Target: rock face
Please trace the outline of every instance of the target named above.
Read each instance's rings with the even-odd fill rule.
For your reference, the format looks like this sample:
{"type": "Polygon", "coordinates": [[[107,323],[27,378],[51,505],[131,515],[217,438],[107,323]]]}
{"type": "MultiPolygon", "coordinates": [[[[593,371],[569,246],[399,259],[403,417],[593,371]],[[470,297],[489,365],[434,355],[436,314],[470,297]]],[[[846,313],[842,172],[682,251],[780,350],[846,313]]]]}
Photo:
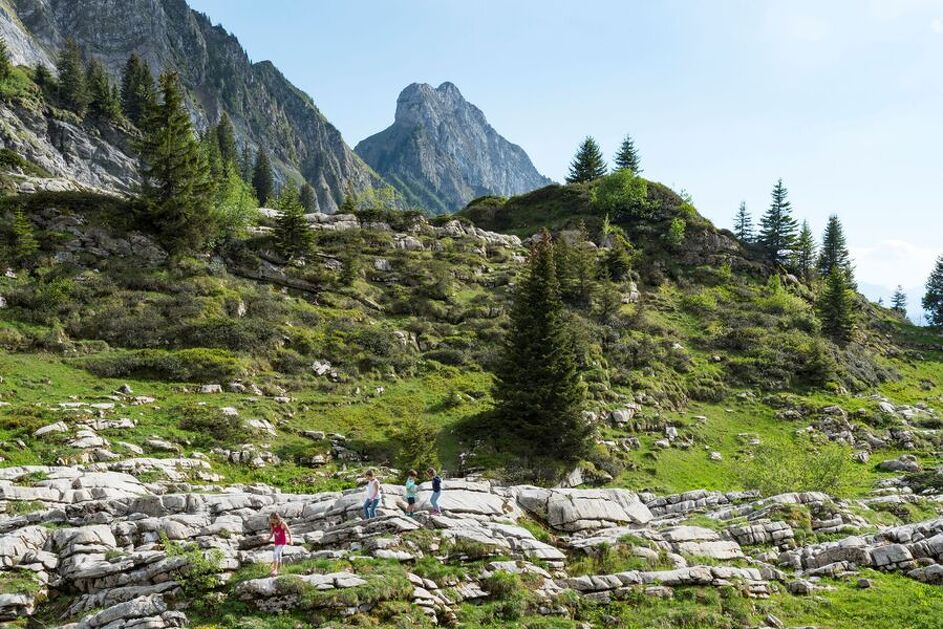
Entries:
{"type": "Polygon", "coordinates": [[[394,122],[389,128],[362,141],[355,148],[357,154],[405,195],[408,200],[438,214],[459,209],[474,198],[489,194],[507,196],[518,194],[548,185],[552,182],[537,171],[522,148],[506,140],[490,126],[481,110],[465,100],[455,85],[446,81],[436,89],[427,84],[412,83],[402,91],[398,98],[394,122]]]}
{"type": "MultiPolygon", "coordinates": [[[[254,148],[263,147],[272,154],[274,167],[283,175],[299,173],[314,186],[319,211],[333,213],[349,185],[358,192],[379,183],[379,179],[347,146],[338,130],[327,121],[308,96],[295,87],[269,61],[252,62],[237,40],[222,27],[212,25],[206,16],[191,10],[184,0],[18,0],[0,5],[0,35],[4,36],[15,64],[44,63],[51,66],[57,51],[68,37],[73,37],[87,54],[99,58],[116,79],[131,52],[136,52],[148,62],[153,72],[174,68],[189,92],[191,114],[198,129],[216,122],[224,110],[232,118],[239,146],[246,143],[254,148]]],[[[63,173],[87,185],[120,189],[112,179],[127,179],[127,174],[102,167],[100,173],[67,172],[63,173]]],[[[75,169],[95,169],[83,158],[72,162],[75,169]]],[[[120,163],[125,159],[118,154],[113,161],[120,163]]]]}

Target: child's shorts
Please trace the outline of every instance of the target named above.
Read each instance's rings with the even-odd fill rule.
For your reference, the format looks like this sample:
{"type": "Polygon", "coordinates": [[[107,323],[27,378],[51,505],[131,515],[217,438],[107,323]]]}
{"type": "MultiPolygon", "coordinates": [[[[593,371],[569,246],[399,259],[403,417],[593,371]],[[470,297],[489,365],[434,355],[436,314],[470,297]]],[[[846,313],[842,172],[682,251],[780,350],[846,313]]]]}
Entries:
{"type": "Polygon", "coordinates": [[[285,546],[283,545],[276,545],[274,548],[274,561],[281,561],[283,550],[285,546]]]}
{"type": "Polygon", "coordinates": [[[416,498],[414,497],[407,497],[406,499],[408,504],[411,505],[415,504],[416,502],[416,498]]]}

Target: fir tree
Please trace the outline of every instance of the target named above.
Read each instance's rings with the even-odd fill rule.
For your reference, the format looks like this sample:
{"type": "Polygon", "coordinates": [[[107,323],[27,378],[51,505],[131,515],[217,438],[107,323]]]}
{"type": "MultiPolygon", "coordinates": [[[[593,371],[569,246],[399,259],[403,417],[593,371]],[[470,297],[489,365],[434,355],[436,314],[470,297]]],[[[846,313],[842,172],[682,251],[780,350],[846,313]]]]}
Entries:
{"type": "Polygon", "coordinates": [[[189,115],[185,109],[176,73],[165,73],[160,78],[162,102],[152,108],[144,124],[145,134],[140,143],[144,184],[143,196],[147,215],[163,245],[173,254],[200,249],[212,236],[214,227],[211,213],[212,189],[205,154],[194,134],[189,115]]]}
{"type": "Polygon", "coordinates": [[[56,93],[58,89],[55,79],[50,71],[43,62],[38,62],[33,69],[33,81],[42,91],[45,96],[49,96],[56,93]]]}
{"type": "Polygon", "coordinates": [[[937,259],[935,267],[928,280],[926,287],[926,293],[922,300],[922,306],[927,312],[926,316],[930,325],[935,326],[943,327],[943,255],[937,259]]]}
{"type": "Polygon", "coordinates": [[[251,149],[249,145],[245,144],[242,149],[239,161],[239,172],[244,181],[251,183],[254,165],[254,161],[251,149]]]}
{"type": "Polygon", "coordinates": [[[305,257],[310,252],[313,242],[313,234],[304,216],[304,209],[300,202],[297,190],[293,185],[285,185],[283,192],[276,202],[276,208],[279,212],[275,228],[275,237],[276,249],[281,256],[289,261],[305,257]]]}
{"type": "Polygon", "coordinates": [[[752,217],[748,211],[745,201],[741,201],[739,208],[735,217],[734,226],[734,232],[737,238],[743,242],[752,243],[755,238],[755,232],[752,217]]]}
{"type": "Polygon", "coordinates": [[[205,131],[201,136],[200,141],[200,145],[203,151],[208,171],[210,181],[212,185],[214,196],[225,177],[225,173],[219,147],[217,134],[212,128],[205,131]]]}
{"type": "Polygon", "coordinates": [[[252,176],[252,183],[260,204],[264,207],[269,200],[273,198],[274,192],[274,179],[270,162],[267,152],[264,149],[260,148],[256,155],[256,159],[252,176]]]}
{"type": "Polygon", "coordinates": [[[581,145],[570,167],[570,174],[566,179],[567,183],[579,183],[588,182],[600,178],[606,174],[607,168],[600,147],[593,138],[588,136],[581,145]]]}
{"type": "Polygon", "coordinates": [[[0,81],[6,81],[10,76],[12,72],[13,66],[11,62],[7,45],[4,38],[0,37],[0,81]]]}
{"type": "Polygon", "coordinates": [[[237,150],[234,129],[230,118],[226,112],[223,112],[217,125],[214,130],[216,135],[221,163],[224,173],[228,175],[230,169],[235,168],[239,157],[237,150]]]}
{"type": "Polygon", "coordinates": [[[65,46],[59,53],[57,67],[59,78],[58,84],[60,100],[64,106],[81,116],[84,115],[90,101],[90,97],[81,50],[75,40],[70,37],[66,41],[65,46]]]}
{"type": "Polygon", "coordinates": [[[848,342],[851,338],[854,326],[854,293],[849,287],[847,276],[841,268],[836,266],[832,269],[827,277],[823,292],[817,307],[823,331],[827,336],[837,343],[843,344],[848,342]]]}
{"type": "Polygon", "coordinates": [[[782,179],[779,179],[771,194],[772,198],[771,204],[761,221],[761,228],[758,241],[765,251],[769,260],[774,263],[781,264],[787,261],[796,243],[798,224],[791,214],[791,204],[788,200],[788,191],[783,185],[782,179]]]}
{"type": "Polygon", "coordinates": [[[121,89],[121,100],[123,113],[137,126],[141,127],[148,114],[149,109],[154,106],[156,99],[156,92],[149,65],[134,52],[129,57],[122,72],[121,89]]]}
{"type": "Polygon", "coordinates": [[[903,315],[906,314],[907,308],[907,297],[901,285],[898,285],[891,299],[891,306],[893,310],[903,315]]]}
{"type": "Polygon", "coordinates": [[[494,390],[495,413],[503,428],[512,433],[533,452],[567,461],[576,460],[587,451],[591,428],[581,415],[585,401],[586,387],[579,373],[580,349],[569,323],[568,314],[561,299],[554,260],[553,243],[546,231],[535,245],[530,256],[527,273],[516,291],[510,318],[510,326],[496,375],[494,390]]]}
{"type": "Polygon", "coordinates": [[[12,246],[13,259],[19,266],[24,267],[28,265],[33,259],[39,248],[38,243],[34,235],[32,225],[30,221],[26,216],[22,208],[18,207],[14,211],[14,218],[12,228],[13,241],[12,246]]]}
{"type": "Polygon", "coordinates": [[[300,199],[302,206],[306,212],[314,212],[317,206],[317,201],[314,189],[306,180],[302,185],[300,191],[300,199]]]}
{"type": "Polygon", "coordinates": [[[615,158],[616,170],[628,170],[635,174],[641,173],[640,162],[640,158],[631,136],[626,135],[615,158]]]}
{"type": "Polygon", "coordinates": [[[803,221],[793,254],[792,265],[794,270],[804,281],[809,282],[814,279],[816,264],[815,258],[816,248],[815,240],[810,227],[807,221],[803,221]]]}
{"type": "Polygon", "coordinates": [[[604,255],[602,261],[602,267],[606,276],[615,281],[621,281],[626,279],[632,268],[634,253],[631,243],[625,237],[622,233],[617,232],[612,235],[612,241],[610,246],[604,255]]]}
{"type": "Polygon", "coordinates": [[[837,215],[830,215],[822,239],[822,245],[818,263],[818,271],[825,278],[833,268],[838,267],[846,273],[849,282],[853,282],[853,272],[846,240],[841,223],[837,215]]]}
{"type": "Polygon", "coordinates": [[[99,60],[93,58],[88,64],[86,77],[89,93],[89,114],[101,120],[114,121],[121,116],[121,104],[104,66],[99,60]]]}

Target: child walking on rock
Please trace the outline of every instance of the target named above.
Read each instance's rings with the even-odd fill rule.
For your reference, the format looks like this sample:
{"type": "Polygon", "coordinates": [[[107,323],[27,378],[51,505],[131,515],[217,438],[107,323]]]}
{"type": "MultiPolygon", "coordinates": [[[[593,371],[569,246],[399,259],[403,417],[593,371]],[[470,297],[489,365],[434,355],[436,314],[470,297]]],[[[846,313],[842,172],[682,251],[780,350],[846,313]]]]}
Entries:
{"type": "Polygon", "coordinates": [[[428,468],[427,472],[432,482],[432,494],[430,500],[432,515],[440,515],[443,513],[438,506],[438,501],[441,495],[442,487],[442,480],[434,468],[428,468]]]}
{"type": "Polygon", "coordinates": [[[375,471],[370,468],[365,475],[367,482],[365,490],[365,500],[363,505],[364,515],[364,519],[370,519],[376,517],[376,511],[381,499],[381,488],[379,480],[376,477],[375,471]]]}
{"type": "Polygon", "coordinates": [[[270,536],[269,541],[274,543],[273,561],[271,567],[271,576],[278,576],[282,561],[282,556],[284,548],[286,544],[291,544],[292,539],[289,527],[277,513],[272,513],[269,520],[270,524],[270,536]]]}

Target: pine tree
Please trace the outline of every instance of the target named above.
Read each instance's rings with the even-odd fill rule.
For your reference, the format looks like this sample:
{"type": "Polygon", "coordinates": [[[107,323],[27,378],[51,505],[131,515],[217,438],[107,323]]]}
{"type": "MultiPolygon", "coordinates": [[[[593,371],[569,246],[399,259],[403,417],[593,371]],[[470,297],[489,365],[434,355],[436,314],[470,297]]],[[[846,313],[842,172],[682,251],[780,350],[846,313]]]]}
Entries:
{"type": "Polygon", "coordinates": [[[300,200],[302,205],[306,212],[314,212],[317,207],[317,201],[314,189],[306,180],[302,185],[300,191],[300,200]]]}
{"type": "Polygon", "coordinates": [[[249,145],[245,144],[242,149],[239,161],[239,172],[244,181],[251,183],[254,165],[254,161],[251,149],[249,145]]]}
{"type": "Polygon", "coordinates": [[[226,112],[223,112],[215,129],[221,163],[224,172],[227,176],[231,168],[235,168],[239,157],[237,150],[234,129],[230,118],[226,112]]]}
{"type": "Polygon", "coordinates": [[[755,236],[755,232],[752,217],[748,211],[745,201],[741,201],[739,208],[735,217],[734,226],[734,232],[738,239],[744,242],[750,243],[754,242],[755,236]]]}
{"type": "Polygon", "coordinates": [[[795,249],[793,253],[792,264],[794,270],[804,281],[809,282],[814,279],[816,266],[815,260],[816,246],[812,231],[807,221],[803,221],[801,230],[797,239],[795,249]]]}
{"type": "Polygon", "coordinates": [[[830,215],[822,239],[822,245],[818,263],[818,271],[824,277],[828,276],[832,269],[836,267],[841,268],[846,274],[849,282],[853,282],[853,272],[846,240],[841,223],[837,215],[830,215]]]}
{"type": "Polygon", "coordinates": [[[59,76],[59,96],[63,105],[80,116],[84,115],[90,101],[90,96],[86,78],[86,73],[81,50],[75,40],[70,37],[65,41],[65,46],[59,53],[57,68],[59,76]]]}
{"type": "Polygon", "coordinates": [[[6,81],[11,75],[13,67],[10,57],[8,48],[4,38],[0,37],[0,81],[6,81]]]}
{"type": "Polygon", "coordinates": [[[13,259],[19,266],[24,267],[28,265],[33,259],[39,248],[38,243],[34,235],[31,222],[26,216],[22,208],[18,207],[14,210],[14,218],[12,228],[13,239],[12,246],[13,259]]]}
{"type": "Polygon", "coordinates": [[[927,312],[927,319],[930,325],[943,327],[943,255],[937,259],[935,267],[928,280],[926,287],[926,293],[922,300],[922,306],[927,312]]]}
{"type": "Polygon", "coordinates": [[[847,276],[841,268],[836,266],[832,268],[826,279],[826,283],[818,305],[818,312],[822,327],[823,333],[837,343],[846,344],[851,338],[854,326],[854,293],[849,287],[847,276]]]}
{"type": "Polygon", "coordinates": [[[293,185],[286,185],[283,192],[276,202],[276,209],[280,211],[275,228],[275,237],[276,249],[281,256],[287,260],[292,260],[305,257],[310,251],[313,244],[313,234],[304,216],[304,209],[300,202],[297,190],[293,185]]]}
{"type": "Polygon", "coordinates": [[[177,75],[173,73],[165,73],[159,78],[162,102],[152,108],[144,124],[145,134],[140,143],[144,184],[143,195],[147,216],[163,245],[173,254],[200,249],[213,235],[214,228],[211,210],[212,190],[205,154],[194,134],[189,115],[185,109],[177,75]]]}
{"type": "Polygon", "coordinates": [[[256,155],[256,159],[252,176],[252,183],[260,204],[264,207],[269,200],[273,199],[274,191],[274,179],[268,155],[264,149],[260,148],[256,155]]]}
{"type": "Polygon", "coordinates": [[[631,243],[625,237],[622,233],[617,232],[613,234],[611,245],[604,255],[602,261],[602,267],[606,276],[615,281],[621,281],[626,279],[632,268],[634,253],[631,243]]]}
{"type": "Polygon", "coordinates": [[[123,70],[121,84],[121,99],[123,112],[136,126],[141,127],[148,114],[149,109],[154,106],[156,99],[156,92],[149,65],[134,52],[129,57],[123,70]]]}
{"type": "Polygon", "coordinates": [[[200,145],[203,151],[208,170],[209,178],[215,193],[225,177],[225,173],[219,147],[217,135],[214,128],[205,131],[201,136],[200,141],[200,145]]]}
{"type": "Polygon", "coordinates": [[[42,91],[44,95],[48,97],[53,94],[57,93],[58,87],[55,79],[49,69],[44,63],[38,62],[33,69],[33,81],[42,91]]]}
{"type": "Polygon", "coordinates": [[[104,66],[98,59],[92,58],[88,64],[86,77],[89,93],[89,114],[101,120],[114,121],[121,116],[121,105],[104,66]]]}
{"type": "Polygon", "coordinates": [[[599,146],[592,137],[587,136],[581,145],[570,167],[570,174],[566,179],[567,183],[580,183],[592,181],[605,175],[607,170],[606,164],[599,146]]]}
{"type": "Polygon", "coordinates": [[[553,244],[547,232],[535,244],[530,256],[527,273],[516,291],[510,318],[510,326],[498,368],[494,387],[495,413],[503,428],[515,435],[531,452],[566,461],[576,460],[587,451],[591,428],[581,415],[585,401],[586,387],[579,373],[580,348],[570,327],[567,312],[561,298],[554,260],[553,244]]]}
{"type": "Polygon", "coordinates": [[[891,299],[891,306],[893,310],[901,314],[906,314],[907,308],[907,297],[901,285],[898,285],[891,299]]]}
{"type": "Polygon", "coordinates": [[[783,185],[782,179],[779,179],[771,194],[772,200],[770,207],[761,220],[761,228],[758,241],[765,251],[769,260],[774,263],[782,264],[787,261],[796,242],[798,225],[791,212],[791,203],[787,200],[788,192],[783,185]]]}
{"type": "Polygon", "coordinates": [[[616,170],[628,170],[635,174],[641,173],[639,154],[630,135],[626,135],[615,158],[616,170]]]}

